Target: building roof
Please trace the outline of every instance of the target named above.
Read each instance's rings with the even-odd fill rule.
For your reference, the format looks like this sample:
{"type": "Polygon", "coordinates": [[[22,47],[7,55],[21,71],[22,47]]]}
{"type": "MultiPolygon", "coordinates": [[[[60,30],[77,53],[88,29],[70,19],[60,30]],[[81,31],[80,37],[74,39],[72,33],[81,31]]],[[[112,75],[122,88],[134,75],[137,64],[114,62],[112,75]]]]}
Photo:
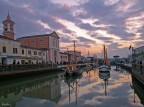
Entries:
{"type": "Polygon", "coordinates": [[[8,14],[6,18],[7,19],[3,21],[3,23],[9,21],[7,22],[12,22],[14,25],[14,23],[11,19],[10,14],[9,16],[9,11],[8,14]]]}
{"type": "Polygon", "coordinates": [[[49,34],[47,34],[35,35],[27,36],[21,37],[16,40],[18,40],[26,38],[38,37],[47,36],[52,36],[59,39],[59,37],[55,31],[49,34]]]}
{"type": "Polygon", "coordinates": [[[10,16],[9,13],[9,11],[6,19],[6,20],[11,21],[12,21],[10,16]]]}

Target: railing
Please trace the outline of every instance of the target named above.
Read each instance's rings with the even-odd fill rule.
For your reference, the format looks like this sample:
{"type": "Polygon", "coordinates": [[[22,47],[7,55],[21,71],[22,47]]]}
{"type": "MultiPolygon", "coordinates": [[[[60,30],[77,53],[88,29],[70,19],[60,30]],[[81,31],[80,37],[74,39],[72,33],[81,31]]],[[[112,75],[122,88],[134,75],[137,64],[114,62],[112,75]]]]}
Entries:
{"type": "Polygon", "coordinates": [[[46,68],[50,68],[57,67],[57,65],[53,64],[54,65],[50,64],[17,64],[15,65],[0,65],[0,72],[5,72],[9,71],[7,72],[13,71],[17,71],[28,70],[37,69],[42,68],[40,69],[46,68]]]}

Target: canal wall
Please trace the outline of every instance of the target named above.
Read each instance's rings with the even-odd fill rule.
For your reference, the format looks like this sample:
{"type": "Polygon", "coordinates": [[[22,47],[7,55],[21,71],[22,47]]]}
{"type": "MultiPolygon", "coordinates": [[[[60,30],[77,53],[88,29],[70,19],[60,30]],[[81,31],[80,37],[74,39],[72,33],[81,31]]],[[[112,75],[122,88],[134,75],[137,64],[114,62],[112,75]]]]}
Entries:
{"type": "MultiPolygon", "coordinates": [[[[129,73],[133,76],[144,85],[144,69],[140,69],[140,66],[138,65],[122,64],[117,64],[117,66],[121,66],[120,67],[127,70],[128,72],[129,70],[129,73]],[[142,71],[141,72],[141,70],[142,70],[142,71]]],[[[143,66],[143,68],[144,68],[144,67],[143,66]]]]}
{"type": "Polygon", "coordinates": [[[5,72],[1,72],[0,75],[0,80],[7,80],[19,78],[25,78],[30,77],[36,75],[53,74],[52,73],[56,74],[54,73],[65,72],[59,68],[38,68],[40,69],[35,69],[27,70],[17,71],[5,72]]]}
{"type": "MultiPolygon", "coordinates": [[[[132,78],[132,87],[134,91],[134,94],[135,92],[140,99],[140,103],[144,105],[144,95],[143,97],[144,90],[144,86],[141,82],[137,80],[137,77],[136,79],[133,75],[132,78]]],[[[134,96],[134,98],[135,98],[135,97],[134,96]]],[[[135,99],[134,100],[135,102],[135,99]]]]}
{"type": "MultiPolygon", "coordinates": [[[[45,65],[39,64],[41,65],[8,65],[8,66],[6,65],[0,66],[0,79],[7,79],[18,78],[30,76],[36,75],[40,75],[46,73],[54,73],[63,72],[64,74],[64,70],[62,70],[66,68],[66,65],[45,65]]],[[[83,67],[87,66],[85,65],[87,64],[76,64],[76,66],[83,67]]],[[[70,66],[72,66],[71,64],[70,66]]]]}

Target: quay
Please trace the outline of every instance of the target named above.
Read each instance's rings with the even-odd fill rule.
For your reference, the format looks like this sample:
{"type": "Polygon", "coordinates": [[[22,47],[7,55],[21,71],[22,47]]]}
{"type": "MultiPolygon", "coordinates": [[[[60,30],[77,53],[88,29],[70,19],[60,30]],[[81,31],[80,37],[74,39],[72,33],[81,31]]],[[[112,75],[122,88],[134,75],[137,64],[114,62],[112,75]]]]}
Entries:
{"type": "Polygon", "coordinates": [[[129,72],[129,74],[130,72],[132,76],[133,76],[138,80],[144,85],[144,65],[141,66],[143,66],[141,70],[140,65],[136,64],[117,64],[117,66],[121,66],[120,67],[128,70],[129,72]]]}
{"type": "MultiPolygon", "coordinates": [[[[63,69],[66,68],[66,65],[59,65],[53,64],[55,65],[47,64],[37,64],[39,65],[35,64],[23,65],[19,64],[21,65],[0,65],[0,79],[16,78],[24,76],[29,76],[37,74],[51,73],[55,73],[62,72],[64,73],[63,69]]],[[[87,66],[85,65],[87,64],[76,64],[76,66],[83,67],[87,66]]]]}

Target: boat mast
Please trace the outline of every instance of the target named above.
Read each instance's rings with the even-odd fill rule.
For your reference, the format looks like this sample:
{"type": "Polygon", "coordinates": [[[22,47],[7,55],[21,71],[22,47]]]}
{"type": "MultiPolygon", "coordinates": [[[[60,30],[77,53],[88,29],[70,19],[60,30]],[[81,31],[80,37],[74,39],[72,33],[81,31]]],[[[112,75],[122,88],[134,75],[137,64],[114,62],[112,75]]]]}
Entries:
{"type": "Polygon", "coordinates": [[[75,39],[74,41],[74,64],[76,64],[76,54],[75,43],[75,39]]]}
{"type": "Polygon", "coordinates": [[[106,64],[106,49],[104,44],[104,64],[106,64]]]}
{"type": "Polygon", "coordinates": [[[75,49],[76,51],[75,46],[75,39],[74,41],[74,60],[72,66],[72,70],[75,70],[76,68],[76,64],[75,66],[76,62],[76,53],[75,49]]]}
{"type": "Polygon", "coordinates": [[[67,54],[68,58],[67,56],[68,60],[68,65],[70,65],[69,58],[69,49],[67,47],[67,54]]]}

